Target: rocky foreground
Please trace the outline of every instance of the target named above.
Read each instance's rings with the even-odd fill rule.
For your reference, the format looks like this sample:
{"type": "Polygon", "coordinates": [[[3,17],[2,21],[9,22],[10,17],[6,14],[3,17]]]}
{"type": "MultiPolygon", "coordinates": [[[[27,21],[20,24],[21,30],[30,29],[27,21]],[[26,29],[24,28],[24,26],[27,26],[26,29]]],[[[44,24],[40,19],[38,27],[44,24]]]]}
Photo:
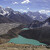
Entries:
{"type": "Polygon", "coordinates": [[[8,43],[4,43],[6,44],[1,44],[0,46],[0,50],[50,50],[50,48],[45,46],[35,46],[27,44],[20,44],[8,43]]]}

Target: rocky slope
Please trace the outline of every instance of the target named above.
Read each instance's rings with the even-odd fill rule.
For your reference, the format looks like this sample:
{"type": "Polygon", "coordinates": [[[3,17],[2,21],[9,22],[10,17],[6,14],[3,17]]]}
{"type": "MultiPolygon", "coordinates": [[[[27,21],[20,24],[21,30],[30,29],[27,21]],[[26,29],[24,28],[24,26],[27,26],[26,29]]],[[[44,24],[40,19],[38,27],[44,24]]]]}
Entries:
{"type": "Polygon", "coordinates": [[[43,27],[41,26],[45,23],[43,22],[41,22],[37,20],[33,20],[30,24],[27,25],[29,29],[30,28],[34,28],[43,27]]]}
{"type": "Polygon", "coordinates": [[[27,44],[20,44],[8,43],[4,43],[6,44],[1,44],[0,46],[0,50],[50,50],[50,48],[48,48],[45,46],[35,46],[27,44]]]}
{"type": "Polygon", "coordinates": [[[16,21],[14,21],[9,18],[5,17],[2,15],[0,15],[0,23],[14,23],[16,21]]]}
{"type": "Polygon", "coordinates": [[[44,21],[42,21],[42,22],[37,20],[33,20],[30,24],[27,25],[29,29],[30,28],[35,28],[47,26],[50,26],[50,17],[44,21]]]}
{"type": "Polygon", "coordinates": [[[19,24],[15,23],[7,23],[3,24],[0,24],[0,44],[8,42],[11,38],[18,37],[18,34],[24,26],[24,25],[17,23],[19,24]]]}
{"type": "Polygon", "coordinates": [[[13,28],[19,27],[21,24],[22,23],[3,23],[1,24],[0,25],[0,35],[5,34],[10,30],[13,28]]]}
{"type": "Polygon", "coordinates": [[[34,28],[35,29],[24,30],[19,33],[19,35],[23,36],[23,37],[31,39],[35,39],[39,41],[50,45],[50,26],[46,26],[46,27],[34,28]]]}

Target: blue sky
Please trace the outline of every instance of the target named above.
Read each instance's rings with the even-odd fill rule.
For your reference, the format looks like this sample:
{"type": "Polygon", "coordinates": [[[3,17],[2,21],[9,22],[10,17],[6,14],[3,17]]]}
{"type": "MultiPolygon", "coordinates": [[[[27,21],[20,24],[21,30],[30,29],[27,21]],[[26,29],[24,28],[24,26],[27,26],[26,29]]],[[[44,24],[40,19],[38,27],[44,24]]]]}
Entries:
{"type": "Polygon", "coordinates": [[[0,6],[4,7],[2,8],[10,7],[15,10],[17,11],[20,10],[18,11],[23,11],[24,12],[29,11],[29,10],[34,12],[35,11],[39,11],[41,13],[45,13],[50,14],[50,0],[0,0],[0,6]]]}

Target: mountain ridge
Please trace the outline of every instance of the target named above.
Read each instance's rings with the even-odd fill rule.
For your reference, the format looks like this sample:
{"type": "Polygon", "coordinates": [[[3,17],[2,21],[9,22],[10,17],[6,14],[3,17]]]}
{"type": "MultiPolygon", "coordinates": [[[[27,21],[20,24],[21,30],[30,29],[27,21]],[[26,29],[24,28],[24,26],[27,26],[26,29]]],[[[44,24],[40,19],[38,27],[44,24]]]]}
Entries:
{"type": "MultiPolygon", "coordinates": [[[[27,12],[23,13],[25,12],[21,13],[20,11],[15,11],[11,8],[4,8],[0,7],[0,15],[5,16],[3,17],[8,18],[13,21],[16,22],[23,23],[27,23],[25,24],[30,23],[34,20],[43,21],[45,21],[48,17],[49,19],[49,16],[45,14],[41,14],[38,12],[33,12],[29,11],[26,13],[27,12]]],[[[5,19],[5,20],[6,20],[7,19],[5,19]]],[[[10,20],[10,22],[11,22],[11,21],[10,20]]]]}

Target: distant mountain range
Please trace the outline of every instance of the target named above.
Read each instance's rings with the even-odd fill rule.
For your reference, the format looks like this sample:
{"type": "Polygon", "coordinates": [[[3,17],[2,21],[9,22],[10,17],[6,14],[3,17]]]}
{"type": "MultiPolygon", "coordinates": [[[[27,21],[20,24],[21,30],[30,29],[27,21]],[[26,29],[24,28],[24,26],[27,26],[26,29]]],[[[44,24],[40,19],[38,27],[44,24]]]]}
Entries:
{"type": "Polygon", "coordinates": [[[41,21],[45,21],[48,17],[49,19],[49,16],[45,14],[41,14],[38,12],[33,12],[29,11],[26,13],[27,12],[23,13],[25,12],[22,13],[18,11],[14,11],[13,9],[9,8],[8,7],[4,9],[5,8],[0,7],[0,23],[4,23],[15,22],[23,23],[27,24],[30,23],[35,20],[41,21]]]}
{"type": "Polygon", "coordinates": [[[28,10],[27,15],[31,17],[35,20],[42,21],[46,20],[49,16],[46,14],[42,14],[38,12],[33,12],[29,11],[28,10]]]}
{"type": "Polygon", "coordinates": [[[35,28],[47,26],[50,26],[50,17],[48,18],[44,21],[33,20],[33,22],[31,22],[28,26],[28,28],[35,28]]]}
{"type": "Polygon", "coordinates": [[[14,10],[10,8],[5,8],[4,10],[1,6],[0,9],[0,17],[1,15],[0,19],[3,15],[3,19],[0,20],[0,22],[1,20],[3,24],[5,22],[6,23],[10,21],[10,22],[14,22],[25,23],[29,23],[33,21],[33,19],[26,14],[21,13],[18,11],[14,11],[14,10]],[[8,19],[9,19],[9,20],[8,21],[8,19]]]}

